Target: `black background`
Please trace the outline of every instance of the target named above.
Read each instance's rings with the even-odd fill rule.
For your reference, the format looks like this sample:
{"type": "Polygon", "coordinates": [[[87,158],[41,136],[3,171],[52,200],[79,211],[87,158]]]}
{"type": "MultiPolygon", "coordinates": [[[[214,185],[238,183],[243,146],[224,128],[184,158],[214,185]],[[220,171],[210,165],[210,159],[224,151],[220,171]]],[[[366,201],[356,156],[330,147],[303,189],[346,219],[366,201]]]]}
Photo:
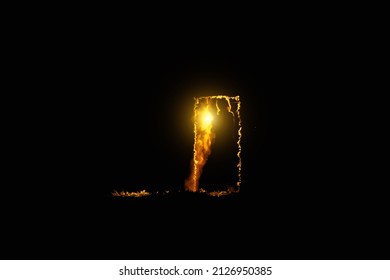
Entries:
{"type": "Polygon", "coordinates": [[[207,29],[208,33],[185,30],[171,34],[165,29],[133,29],[125,34],[114,29],[94,31],[82,29],[69,35],[58,29],[26,39],[29,49],[19,45],[17,70],[22,72],[24,79],[16,79],[8,118],[12,136],[9,161],[11,180],[7,187],[11,194],[4,197],[4,237],[13,245],[2,251],[3,258],[30,259],[214,259],[340,259],[371,258],[376,250],[383,245],[380,237],[385,233],[381,216],[383,204],[373,202],[370,172],[362,167],[365,157],[351,133],[362,124],[360,117],[364,97],[349,94],[358,87],[353,66],[358,64],[340,38],[315,36],[317,29],[301,33],[286,26],[277,27],[272,24],[267,28],[224,32],[220,29],[207,29]],[[241,97],[243,130],[242,147],[243,170],[241,191],[238,195],[225,198],[210,198],[186,193],[134,200],[110,197],[113,190],[180,190],[189,172],[193,140],[191,116],[194,96],[221,94],[241,97]]]}

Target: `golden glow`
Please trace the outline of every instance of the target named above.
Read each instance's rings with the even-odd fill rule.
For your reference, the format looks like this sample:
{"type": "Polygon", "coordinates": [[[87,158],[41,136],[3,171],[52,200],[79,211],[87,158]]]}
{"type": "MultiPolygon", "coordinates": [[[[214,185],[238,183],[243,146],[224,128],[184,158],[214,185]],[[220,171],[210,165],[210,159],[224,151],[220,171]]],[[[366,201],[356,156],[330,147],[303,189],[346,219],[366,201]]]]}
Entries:
{"type": "Polygon", "coordinates": [[[194,192],[198,190],[198,184],[201,173],[204,166],[211,152],[211,146],[214,140],[215,135],[212,129],[212,117],[209,108],[208,99],[204,100],[207,102],[205,102],[199,98],[195,98],[194,113],[194,143],[193,154],[194,152],[193,161],[191,175],[185,182],[185,188],[190,191],[194,192]]]}
{"type": "MultiPolygon", "coordinates": [[[[194,133],[193,156],[191,163],[191,171],[190,175],[185,182],[185,189],[189,191],[203,193],[210,196],[217,197],[238,193],[241,185],[241,148],[242,126],[240,113],[241,105],[239,96],[233,96],[217,95],[215,96],[210,96],[194,98],[193,117],[194,128],[193,129],[194,133]],[[237,164],[238,176],[235,187],[231,186],[226,190],[208,191],[199,187],[199,181],[204,167],[211,152],[212,145],[216,136],[213,129],[213,122],[219,120],[214,116],[218,116],[220,112],[225,110],[232,115],[234,121],[237,125],[237,156],[238,160],[237,164]],[[227,102],[218,102],[222,99],[227,102]],[[221,103],[227,104],[222,107],[221,103]]],[[[120,191],[122,192],[115,191],[110,194],[115,197],[133,197],[138,198],[152,195],[153,194],[159,194],[159,192],[152,193],[145,190],[136,192],[120,191]]],[[[160,194],[165,195],[169,194],[169,191],[165,191],[160,194]]]]}
{"type": "Polygon", "coordinates": [[[212,128],[213,116],[210,111],[210,109],[215,107],[218,116],[221,110],[217,100],[224,99],[227,103],[227,111],[232,114],[233,119],[238,118],[238,142],[237,140],[238,152],[237,154],[238,160],[237,166],[238,170],[238,180],[236,185],[239,189],[241,182],[241,124],[240,109],[241,105],[239,96],[232,97],[223,95],[218,95],[216,96],[211,96],[194,98],[194,137],[193,156],[190,176],[185,182],[185,189],[194,192],[199,191],[199,181],[203,168],[206,163],[208,158],[211,153],[211,147],[215,138],[215,134],[212,128]],[[236,106],[236,116],[232,110],[232,106],[231,101],[235,102],[236,106]]]}
{"type": "Polygon", "coordinates": [[[204,121],[206,125],[211,124],[211,123],[213,120],[213,115],[212,117],[211,113],[207,112],[204,114],[203,121],[204,121]]]}

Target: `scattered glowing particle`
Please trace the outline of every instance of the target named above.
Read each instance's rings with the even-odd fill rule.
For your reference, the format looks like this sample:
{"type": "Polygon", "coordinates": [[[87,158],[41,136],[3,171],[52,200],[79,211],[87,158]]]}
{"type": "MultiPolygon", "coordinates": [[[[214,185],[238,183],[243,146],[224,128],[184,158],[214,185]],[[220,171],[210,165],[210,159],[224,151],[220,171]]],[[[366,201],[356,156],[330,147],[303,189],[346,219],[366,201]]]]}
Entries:
{"type": "Polygon", "coordinates": [[[117,197],[142,197],[151,195],[151,193],[146,191],[147,190],[142,190],[137,192],[120,191],[122,192],[114,191],[112,194],[112,196],[117,197]]]}

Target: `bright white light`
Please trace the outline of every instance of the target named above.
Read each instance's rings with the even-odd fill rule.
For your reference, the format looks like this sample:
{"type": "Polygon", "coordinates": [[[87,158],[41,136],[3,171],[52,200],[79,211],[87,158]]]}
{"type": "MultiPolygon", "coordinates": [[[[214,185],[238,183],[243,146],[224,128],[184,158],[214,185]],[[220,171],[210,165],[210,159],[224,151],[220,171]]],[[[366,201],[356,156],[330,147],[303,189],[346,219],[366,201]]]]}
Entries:
{"type": "Polygon", "coordinates": [[[213,120],[213,116],[208,112],[207,112],[204,117],[204,121],[206,124],[210,124],[213,120]]]}

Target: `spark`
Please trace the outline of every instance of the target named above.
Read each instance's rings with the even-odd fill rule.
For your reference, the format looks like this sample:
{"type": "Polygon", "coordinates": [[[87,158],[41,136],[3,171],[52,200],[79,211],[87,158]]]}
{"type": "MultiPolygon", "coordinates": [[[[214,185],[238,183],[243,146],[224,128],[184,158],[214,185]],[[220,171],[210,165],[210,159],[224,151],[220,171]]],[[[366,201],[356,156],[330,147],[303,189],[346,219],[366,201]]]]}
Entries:
{"type": "MultiPolygon", "coordinates": [[[[191,162],[191,171],[190,175],[185,182],[185,189],[192,192],[196,192],[215,197],[225,196],[239,192],[241,184],[241,170],[242,166],[241,153],[242,124],[240,112],[241,108],[240,96],[233,96],[217,95],[215,96],[195,97],[193,111],[194,134],[193,155],[191,162]],[[211,147],[216,136],[213,129],[214,118],[214,114],[219,115],[221,111],[225,109],[220,106],[219,100],[225,100],[227,105],[226,111],[232,115],[233,121],[238,123],[237,136],[237,156],[238,160],[237,165],[237,177],[236,187],[229,186],[227,190],[208,191],[199,187],[199,180],[203,169],[211,152],[211,147]]],[[[138,198],[153,195],[160,195],[159,192],[152,193],[144,190],[133,192],[124,191],[118,192],[116,190],[110,194],[114,197],[133,197],[138,198]]],[[[169,195],[169,190],[161,193],[163,195],[169,195]]]]}
{"type": "Polygon", "coordinates": [[[194,192],[199,191],[199,180],[203,169],[211,152],[211,147],[216,135],[213,130],[213,116],[210,111],[210,106],[215,106],[217,114],[218,116],[221,110],[217,100],[224,99],[227,103],[226,111],[232,114],[233,120],[237,117],[239,127],[237,132],[238,136],[237,144],[238,148],[237,156],[238,160],[237,166],[238,172],[238,179],[236,185],[239,188],[241,184],[241,169],[242,165],[241,160],[241,146],[242,128],[240,110],[241,105],[239,96],[234,96],[234,97],[223,95],[215,95],[217,96],[195,97],[194,100],[194,135],[193,156],[190,176],[185,182],[185,189],[194,192]],[[237,104],[235,114],[232,107],[231,100],[237,104]]]}
{"type": "Polygon", "coordinates": [[[133,192],[123,191],[119,192],[115,190],[116,191],[112,192],[112,196],[117,197],[142,197],[151,195],[151,193],[146,191],[147,190],[142,190],[137,192],[133,192]]]}

